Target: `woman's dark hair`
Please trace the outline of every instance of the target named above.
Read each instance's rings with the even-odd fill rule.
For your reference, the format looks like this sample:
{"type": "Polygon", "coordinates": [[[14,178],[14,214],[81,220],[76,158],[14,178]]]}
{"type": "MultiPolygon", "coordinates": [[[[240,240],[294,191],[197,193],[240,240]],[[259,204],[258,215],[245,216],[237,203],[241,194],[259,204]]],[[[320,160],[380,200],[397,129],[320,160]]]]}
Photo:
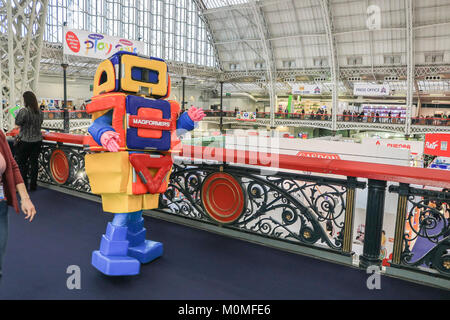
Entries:
{"type": "Polygon", "coordinates": [[[35,113],[39,113],[39,109],[37,99],[34,93],[30,91],[26,91],[23,95],[24,100],[25,104],[25,107],[29,108],[31,110],[35,113]]]}

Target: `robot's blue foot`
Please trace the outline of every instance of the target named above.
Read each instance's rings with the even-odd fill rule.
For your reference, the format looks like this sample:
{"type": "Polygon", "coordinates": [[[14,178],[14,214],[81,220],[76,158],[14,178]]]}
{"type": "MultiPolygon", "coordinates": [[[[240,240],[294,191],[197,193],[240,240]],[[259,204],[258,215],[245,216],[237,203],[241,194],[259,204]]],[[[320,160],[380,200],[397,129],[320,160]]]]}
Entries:
{"type": "Polygon", "coordinates": [[[104,274],[111,276],[116,276],[135,275],[139,274],[140,266],[140,262],[135,258],[128,256],[129,241],[127,239],[127,227],[115,226],[109,222],[106,234],[102,236],[100,250],[92,252],[92,265],[104,274]]]}
{"type": "Polygon", "coordinates": [[[127,239],[129,241],[128,256],[135,258],[142,263],[148,263],[154,260],[159,257],[163,255],[163,247],[162,243],[148,240],[145,240],[146,233],[146,229],[144,227],[143,218],[141,217],[136,221],[130,221],[127,225],[128,228],[127,239]]]}
{"type": "Polygon", "coordinates": [[[128,255],[136,259],[140,262],[145,264],[150,262],[156,259],[161,256],[162,256],[163,252],[163,247],[162,243],[148,240],[145,240],[143,243],[137,246],[131,247],[128,250],[128,255]]]}
{"type": "Polygon", "coordinates": [[[126,276],[135,275],[139,274],[140,266],[140,262],[133,258],[126,256],[107,256],[103,255],[100,251],[94,251],[92,255],[92,265],[101,272],[109,276],[126,276]]]}

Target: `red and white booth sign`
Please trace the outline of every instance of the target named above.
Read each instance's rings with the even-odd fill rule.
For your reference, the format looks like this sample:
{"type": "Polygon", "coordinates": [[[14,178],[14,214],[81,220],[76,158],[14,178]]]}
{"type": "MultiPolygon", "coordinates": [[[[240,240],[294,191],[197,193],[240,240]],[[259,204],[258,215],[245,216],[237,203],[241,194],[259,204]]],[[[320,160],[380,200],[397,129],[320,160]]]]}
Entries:
{"type": "Polygon", "coordinates": [[[341,160],[340,156],[336,154],[323,153],[315,152],[302,152],[302,151],[298,153],[297,156],[301,157],[316,158],[320,159],[337,160],[341,160]]]}
{"type": "Polygon", "coordinates": [[[424,142],[420,141],[397,140],[387,139],[365,138],[363,138],[362,141],[363,144],[367,144],[371,146],[382,147],[397,149],[405,149],[410,151],[412,155],[422,156],[424,147],[424,142]]]}
{"type": "Polygon", "coordinates": [[[444,157],[450,157],[450,134],[426,134],[424,150],[425,154],[444,157]]]}

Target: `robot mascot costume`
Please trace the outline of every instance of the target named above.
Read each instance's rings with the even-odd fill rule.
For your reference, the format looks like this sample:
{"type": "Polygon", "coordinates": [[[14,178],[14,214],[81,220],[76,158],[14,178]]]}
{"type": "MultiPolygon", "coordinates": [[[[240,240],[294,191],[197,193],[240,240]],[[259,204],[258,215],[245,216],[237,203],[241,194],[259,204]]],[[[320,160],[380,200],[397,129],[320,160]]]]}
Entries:
{"type": "Polygon", "coordinates": [[[94,96],[86,107],[87,112],[92,115],[93,122],[88,131],[90,135],[86,136],[85,146],[88,151],[85,158],[85,167],[93,193],[101,195],[104,212],[114,213],[114,220],[108,224],[106,232],[102,237],[99,250],[92,252],[92,265],[103,273],[112,276],[135,275],[139,273],[141,263],[147,263],[163,255],[163,243],[147,240],[141,211],[157,208],[160,194],[166,191],[172,167],[172,154],[180,144],[176,130],[189,131],[196,127],[196,122],[201,121],[205,115],[202,109],[192,108],[180,115],[180,108],[177,102],[165,100],[170,94],[170,81],[167,65],[163,60],[155,58],[147,58],[126,52],[119,52],[100,63],[94,78],[94,96]]]}

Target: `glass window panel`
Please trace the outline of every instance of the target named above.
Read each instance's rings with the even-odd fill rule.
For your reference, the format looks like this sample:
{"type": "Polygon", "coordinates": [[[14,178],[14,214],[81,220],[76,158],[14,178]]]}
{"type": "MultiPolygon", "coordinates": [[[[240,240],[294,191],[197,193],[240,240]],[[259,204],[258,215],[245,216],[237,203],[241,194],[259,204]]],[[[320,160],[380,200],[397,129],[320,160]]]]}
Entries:
{"type": "MultiPolygon", "coordinates": [[[[205,24],[200,16],[195,3],[191,0],[57,0],[49,0],[47,20],[43,40],[51,42],[62,42],[62,26],[65,21],[72,28],[104,33],[112,36],[116,36],[143,41],[146,45],[145,54],[181,62],[194,63],[214,67],[218,66],[213,48],[206,34],[205,24]]],[[[236,4],[248,2],[245,0],[204,1],[207,7],[216,7],[225,4],[236,4]]]]}

